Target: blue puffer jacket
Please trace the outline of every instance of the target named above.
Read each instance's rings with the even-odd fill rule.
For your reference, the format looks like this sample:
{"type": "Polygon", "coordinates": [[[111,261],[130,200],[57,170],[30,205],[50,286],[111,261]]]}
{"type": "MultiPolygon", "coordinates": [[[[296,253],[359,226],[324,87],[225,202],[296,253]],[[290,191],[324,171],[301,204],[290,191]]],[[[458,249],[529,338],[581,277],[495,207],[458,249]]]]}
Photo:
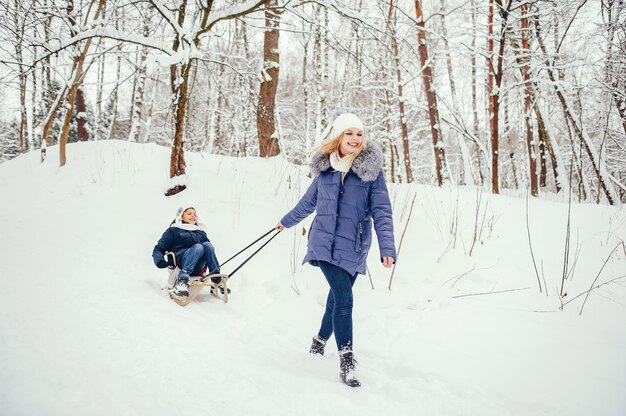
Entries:
{"type": "Polygon", "coordinates": [[[174,252],[177,256],[182,251],[191,247],[197,243],[201,244],[209,240],[205,231],[199,229],[192,231],[176,227],[174,224],[165,231],[154,248],[152,254],[155,265],[161,260],[163,260],[164,253],[168,251],[174,252]]]}
{"type": "Polygon", "coordinates": [[[281,224],[288,228],[294,226],[316,210],[309,234],[308,251],[303,261],[316,266],[318,260],[325,261],[342,268],[352,274],[366,274],[366,260],[372,239],[372,218],[374,223],[380,250],[380,258],[388,256],[396,259],[391,205],[382,170],[383,153],[376,143],[368,142],[367,146],[355,159],[342,184],[341,173],[332,169],[328,156],[318,153],[314,154],[310,165],[312,173],[315,177],[309,188],[296,206],[281,219],[281,224]]]}

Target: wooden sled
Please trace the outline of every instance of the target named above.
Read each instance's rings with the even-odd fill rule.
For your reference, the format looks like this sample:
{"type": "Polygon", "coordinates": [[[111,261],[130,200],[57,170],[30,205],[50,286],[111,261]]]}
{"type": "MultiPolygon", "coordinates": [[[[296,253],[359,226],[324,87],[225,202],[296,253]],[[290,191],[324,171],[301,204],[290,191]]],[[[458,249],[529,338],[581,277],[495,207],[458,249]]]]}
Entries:
{"type": "MultiPolygon", "coordinates": [[[[228,302],[228,292],[227,281],[229,276],[225,274],[212,274],[204,276],[191,276],[188,285],[189,296],[178,296],[170,291],[170,298],[176,302],[179,306],[186,306],[194,300],[201,293],[203,288],[207,286],[211,288],[211,292],[214,297],[221,300],[226,303],[228,302]],[[215,283],[212,278],[220,277],[219,282],[215,283]]],[[[169,276],[166,288],[171,290],[178,276],[179,268],[169,268],[169,276]]],[[[173,264],[177,265],[175,253],[171,252],[166,252],[165,257],[171,256],[173,260],[173,264]]]]}
{"type": "MultiPolygon", "coordinates": [[[[214,274],[206,276],[191,276],[188,286],[189,296],[185,297],[176,296],[170,291],[170,296],[175,302],[181,306],[186,306],[197,297],[205,286],[210,286],[212,295],[217,298],[228,303],[228,295],[227,280],[231,277],[256,254],[281,232],[279,230],[250,256],[231,272],[230,275],[222,274],[214,274]],[[219,282],[215,283],[210,279],[220,276],[219,282]]],[[[222,266],[276,230],[273,228],[266,233],[224,262],[220,266],[222,266]]],[[[175,283],[178,275],[179,269],[176,267],[170,269],[170,275],[167,286],[168,290],[171,290],[175,283]]],[[[168,261],[169,264],[177,265],[174,252],[166,252],[164,258],[169,261],[168,256],[172,256],[173,262],[168,261]]]]}
{"type": "Polygon", "coordinates": [[[228,302],[228,289],[227,285],[228,275],[224,274],[212,274],[205,276],[192,276],[189,282],[189,296],[178,296],[170,292],[171,299],[181,306],[186,306],[194,300],[201,293],[203,288],[207,286],[211,288],[211,292],[214,297],[221,300],[226,303],[228,302]],[[219,283],[214,283],[211,278],[221,277],[219,283]]]}

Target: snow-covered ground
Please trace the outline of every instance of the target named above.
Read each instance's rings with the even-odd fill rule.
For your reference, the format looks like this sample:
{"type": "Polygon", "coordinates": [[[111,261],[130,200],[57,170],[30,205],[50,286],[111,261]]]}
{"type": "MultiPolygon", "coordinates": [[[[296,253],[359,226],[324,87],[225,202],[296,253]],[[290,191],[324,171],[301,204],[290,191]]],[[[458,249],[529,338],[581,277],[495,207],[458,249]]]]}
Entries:
{"type": "MultiPolygon", "coordinates": [[[[173,197],[164,197],[170,150],[156,146],[107,141],[69,145],[67,167],[58,168],[58,147],[48,148],[48,160],[40,165],[37,151],[0,165],[0,221],[3,225],[0,240],[0,415],[373,415],[477,415],[621,416],[626,415],[626,253],[620,247],[604,265],[611,251],[626,238],[626,213],[623,208],[574,204],[571,211],[570,277],[564,282],[564,310],[559,297],[564,260],[568,202],[530,199],[528,213],[533,251],[543,290],[541,294],[529,248],[524,196],[495,196],[469,188],[439,188],[390,184],[398,244],[408,220],[413,194],[415,199],[390,291],[388,287],[391,271],[379,265],[377,247],[372,248],[369,264],[371,278],[360,276],[355,287],[355,347],[363,388],[351,389],[339,383],[337,354],[332,341],[324,357],[308,355],[311,336],[317,332],[328,287],[318,269],[300,264],[307,243],[301,226],[283,232],[231,279],[232,295],[227,305],[206,296],[182,309],[161,290],[168,274],[152,265],[151,250],[181,204],[194,204],[222,261],[264,233],[297,201],[309,182],[304,170],[280,160],[240,159],[188,153],[188,190],[173,197]],[[575,297],[592,287],[619,278],[592,291],[580,315],[585,296],[575,297]],[[474,230],[480,235],[472,249],[474,230]]],[[[237,265],[238,259],[222,268],[227,273],[237,265]]]]}

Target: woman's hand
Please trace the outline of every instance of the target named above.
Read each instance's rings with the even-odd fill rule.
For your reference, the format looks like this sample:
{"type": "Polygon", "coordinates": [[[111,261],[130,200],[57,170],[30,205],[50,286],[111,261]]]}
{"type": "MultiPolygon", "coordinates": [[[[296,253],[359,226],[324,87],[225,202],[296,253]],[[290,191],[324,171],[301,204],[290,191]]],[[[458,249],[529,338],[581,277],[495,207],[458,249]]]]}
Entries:
{"type": "Polygon", "coordinates": [[[382,263],[384,267],[389,268],[394,264],[394,260],[393,258],[389,256],[385,256],[382,260],[382,263]]]}
{"type": "Polygon", "coordinates": [[[276,226],[275,225],[275,229],[278,231],[281,231],[285,229],[285,228],[279,221],[276,226]]]}

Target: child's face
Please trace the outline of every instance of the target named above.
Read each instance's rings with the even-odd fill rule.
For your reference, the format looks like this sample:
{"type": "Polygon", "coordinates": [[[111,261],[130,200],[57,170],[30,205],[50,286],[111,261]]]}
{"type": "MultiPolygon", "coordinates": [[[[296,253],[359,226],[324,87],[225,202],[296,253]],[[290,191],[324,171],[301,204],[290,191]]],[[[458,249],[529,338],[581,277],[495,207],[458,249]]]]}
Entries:
{"type": "Polygon", "coordinates": [[[188,209],[184,212],[183,213],[181,217],[183,222],[192,224],[196,224],[197,220],[196,212],[193,208],[189,208],[191,209],[188,209]]]}

